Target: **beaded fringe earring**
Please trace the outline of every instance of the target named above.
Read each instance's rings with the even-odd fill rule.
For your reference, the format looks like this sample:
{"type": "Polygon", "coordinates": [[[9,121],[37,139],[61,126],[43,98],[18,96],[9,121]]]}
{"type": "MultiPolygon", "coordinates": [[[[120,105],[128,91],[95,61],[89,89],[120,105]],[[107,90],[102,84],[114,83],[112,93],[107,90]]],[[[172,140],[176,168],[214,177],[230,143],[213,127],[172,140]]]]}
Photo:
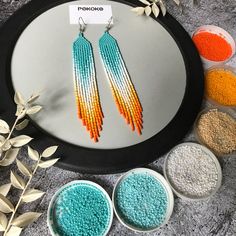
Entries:
{"type": "Polygon", "coordinates": [[[99,41],[100,54],[103,64],[113,95],[115,101],[118,109],[121,115],[125,118],[126,122],[130,125],[132,130],[137,130],[138,134],[140,134],[143,127],[142,114],[142,107],[137,94],[131,80],[125,64],[120,51],[119,47],[115,38],[110,35],[109,31],[111,27],[113,19],[110,18],[106,30],[102,36],[99,41]]]}
{"type": "Polygon", "coordinates": [[[83,33],[85,29],[85,23],[81,17],[79,18],[80,32],[78,38],[74,41],[73,46],[72,52],[73,56],[74,78],[75,90],[76,101],[78,110],[78,118],[82,120],[83,124],[87,129],[90,133],[90,138],[97,142],[100,135],[100,131],[102,130],[103,117],[96,80],[95,69],[92,47],[90,42],[84,37],[83,33]]]}

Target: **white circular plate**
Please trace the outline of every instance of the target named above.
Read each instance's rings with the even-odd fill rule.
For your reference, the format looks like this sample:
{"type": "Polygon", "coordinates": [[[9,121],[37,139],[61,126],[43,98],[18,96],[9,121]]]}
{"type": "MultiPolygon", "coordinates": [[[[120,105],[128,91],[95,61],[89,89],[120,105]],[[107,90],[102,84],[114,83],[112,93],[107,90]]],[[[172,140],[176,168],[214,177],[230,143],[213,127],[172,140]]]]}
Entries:
{"type": "Polygon", "coordinates": [[[186,85],[186,72],[183,57],[175,41],[167,30],[159,23],[150,17],[142,16],[137,16],[131,11],[132,7],[117,2],[104,0],[82,0],[62,4],[49,9],[34,19],[25,29],[20,36],[13,51],[11,66],[12,81],[14,89],[21,92],[26,97],[30,96],[33,92],[42,91],[39,102],[43,106],[43,110],[32,118],[43,130],[60,139],[69,143],[84,147],[102,149],[110,149],[126,147],[143,142],[161,131],[175,116],[180,106],[184,96],[186,85]],[[140,137],[136,132],[132,132],[117,109],[108,84],[99,55],[98,42],[105,29],[105,25],[87,25],[84,35],[92,44],[94,53],[97,78],[101,103],[105,118],[102,132],[98,143],[94,143],[80,120],[78,120],[74,92],[72,62],[72,43],[77,38],[79,31],[79,25],[69,25],[69,6],[75,4],[87,5],[91,4],[112,5],[114,24],[110,32],[117,40],[129,72],[143,107],[143,133],[140,137]]]}

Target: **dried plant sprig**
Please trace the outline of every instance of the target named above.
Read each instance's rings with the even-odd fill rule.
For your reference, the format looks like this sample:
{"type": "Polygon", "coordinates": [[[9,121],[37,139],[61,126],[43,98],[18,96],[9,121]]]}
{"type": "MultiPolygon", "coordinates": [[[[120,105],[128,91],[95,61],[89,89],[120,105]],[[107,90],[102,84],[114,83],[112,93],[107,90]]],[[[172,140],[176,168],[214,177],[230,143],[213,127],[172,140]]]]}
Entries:
{"type": "Polygon", "coordinates": [[[34,102],[39,98],[39,94],[34,94],[29,97],[29,99],[25,100],[22,95],[18,92],[16,92],[14,98],[14,100],[17,106],[16,113],[15,112],[16,117],[15,121],[11,129],[10,128],[6,121],[0,119],[0,158],[1,156],[0,162],[0,166],[7,166],[13,163],[16,158],[17,154],[18,154],[19,148],[29,143],[32,139],[32,138],[26,135],[20,135],[13,138],[11,138],[12,134],[15,129],[18,130],[22,130],[28,125],[29,121],[28,119],[23,119],[26,115],[27,114],[34,114],[40,111],[42,108],[41,106],[31,104],[34,102]]]}
{"type": "MultiPolygon", "coordinates": [[[[138,15],[141,15],[146,14],[147,16],[151,15],[152,12],[156,18],[159,16],[161,10],[163,16],[165,16],[167,11],[166,9],[166,5],[164,1],[165,0],[138,0],[147,6],[143,7],[137,7],[130,9],[138,15]]],[[[180,4],[180,0],[173,0],[179,7],[180,4]]]]}
{"type": "Polygon", "coordinates": [[[36,163],[31,167],[17,159],[16,162],[19,171],[25,178],[20,177],[16,172],[11,171],[10,180],[11,178],[11,184],[7,184],[0,186],[0,231],[4,232],[3,236],[19,236],[24,228],[35,221],[40,217],[41,213],[35,212],[27,212],[15,217],[19,206],[23,203],[27,203],[32,202],[42,197],[45,193],[37,189],[29,187],[33,178],[37,172],[38,168],[46,168],[50,167],[56,163],[60,158],[56,158],[47,160],[47,158],[51,157],[57,150],[58,146],[52,146],[47,148],[40,154],[35,150],[28,146],[28,155],[30,159],[36,163]],[[15,206],[11,203],[9,199],[6,197],[11,187],[12,186],[22,191],[20,195],[19,199],[15,206]],[[11,213],[9,220],[5,214],[11,213]]]}

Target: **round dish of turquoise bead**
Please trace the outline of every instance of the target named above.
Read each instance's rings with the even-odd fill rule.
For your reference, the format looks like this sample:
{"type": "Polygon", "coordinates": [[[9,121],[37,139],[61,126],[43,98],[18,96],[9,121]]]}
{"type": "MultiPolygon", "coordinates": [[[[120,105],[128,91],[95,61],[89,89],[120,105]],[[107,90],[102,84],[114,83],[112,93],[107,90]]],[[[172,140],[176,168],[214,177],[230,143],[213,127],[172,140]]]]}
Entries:
{"type": "Polygon", "coordinates": [[[174,200],[172,191],[169,185],[163,176],[152,170],[144,168],[138,168],[128,172],[123,176],[119,179],[114,189],[112,198],[113,202],[114,210],[117,217],[123,225],[135,231],[145,232],[152,231],[158,228],[166,223],[169,219],[172,213],[173,209],[174,200]]]}
{"type": "Polygon", "coordinates": [[[67,184],[57,191],[50,203],[48,213],[48,224],[50,231],[53,236],[76,236],[80,235],[87,236],[106,236],[111,226],[113,217],[112,204],[110,199],[108,195],[104,189],[100,186],[93,182],[84,180],[77,180],[79,181],[74,181],[67,184]]]}

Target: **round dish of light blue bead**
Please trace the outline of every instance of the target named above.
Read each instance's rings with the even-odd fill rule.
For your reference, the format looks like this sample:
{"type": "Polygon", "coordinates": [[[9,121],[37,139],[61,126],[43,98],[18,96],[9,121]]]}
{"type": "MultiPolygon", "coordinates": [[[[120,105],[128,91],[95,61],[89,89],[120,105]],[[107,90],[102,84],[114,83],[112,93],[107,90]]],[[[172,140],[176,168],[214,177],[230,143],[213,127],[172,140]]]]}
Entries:
{"type": "Polygon", "coordinates": [[[100,186],[92,182],[88,181],[74,181],[64,186],[64,187],[56,193],[50,204],[49,208],[48,217],[48,224],[52,235],[69,236],[103,236],[107,234],[111,225],[113,215],[111,202],[108,195],[106,193],[100,186]]]}
{"type": "Polygon", "coordinates": [[[113,194],[113,201],[114,207],[116,214],[122,223],[128,227],[134,230],[139,231],[151,231],[159,227],[167,221],[172,212],[173,206],[173,195],[169,187],[167,192],[165,184],[167,184],[162,175],[160,180],[154,176],[159,174],[151,170],[145,171],[145,169],[135,169],[139,171],[130,172],[118,181],[116,188],[113,194]],[[155,175],[150,174],[151,173],[155,173],[155,175]],[[162,179],[165,183],[163,184],[162,179]]]}

